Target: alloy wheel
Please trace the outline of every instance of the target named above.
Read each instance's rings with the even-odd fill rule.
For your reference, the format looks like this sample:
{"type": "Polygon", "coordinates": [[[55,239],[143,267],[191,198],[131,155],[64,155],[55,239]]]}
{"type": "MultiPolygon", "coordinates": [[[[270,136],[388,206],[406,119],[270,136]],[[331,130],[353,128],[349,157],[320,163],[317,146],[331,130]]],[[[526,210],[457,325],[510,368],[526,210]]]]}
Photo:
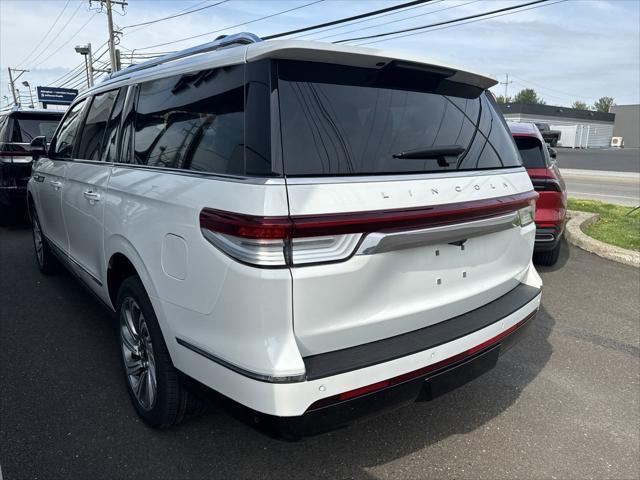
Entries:
{"type": "Polygon", "coordinates": [[[43,241],[42,234],[37,216],[34,215],[32,225],[33,236],[34,246],[38,263],[42,268],[44,261],[44,246],[43,241]]]}
{"type": "Polygon", "coordinates": [[[120,334],[122,351],[127,379],[140,406],[145,410],[151,410],[155,404],[157,397],[157,384],[156,365],[153,347],[148,327],[143,313],[135,299],[127,296],[122,303],[120,314],[120,334]]]}

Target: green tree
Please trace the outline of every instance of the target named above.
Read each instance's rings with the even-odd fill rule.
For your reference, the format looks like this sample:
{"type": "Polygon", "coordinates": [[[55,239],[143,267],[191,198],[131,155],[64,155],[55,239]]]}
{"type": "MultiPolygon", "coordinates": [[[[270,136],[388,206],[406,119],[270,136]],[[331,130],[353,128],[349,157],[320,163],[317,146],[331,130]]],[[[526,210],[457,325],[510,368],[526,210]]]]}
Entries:
{"type": "Polygon", "coordinates": [[[585,102],[579,101],[574,101],[571,107],[575,109],[588,110],[589,108],[585,102]]]}
{"type": "Polygon", "coordinates": [[[520,90],[513,99],[513,102],[517,103],[538,104],[544,105],[546,103],[540,98],[535,90],[530,88],[520,90]]]}
{"type": "Polygon", "coordinates": [[[605,96],[600,98],[594,103],[593,108],[595,111],[608,113],[610,108],[614,103],[614,98],[605,96]]]}
{"type": "Polygon", "coordinates": [[[509,97],[508,96],[506,97],[503,95],[497,95],[496,100],[497,103],[500,104],[505,104],[513,102],[511,101],[513,100],[509,97]]]}

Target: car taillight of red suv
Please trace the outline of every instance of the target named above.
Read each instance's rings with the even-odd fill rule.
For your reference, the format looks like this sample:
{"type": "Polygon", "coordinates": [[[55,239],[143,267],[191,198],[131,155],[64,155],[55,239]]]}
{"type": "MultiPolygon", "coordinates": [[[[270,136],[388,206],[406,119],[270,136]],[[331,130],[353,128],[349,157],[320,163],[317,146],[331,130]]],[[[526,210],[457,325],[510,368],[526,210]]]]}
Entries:
{"type": "Polygon", "coordinates": [[[534,251],[534,262],[543,265],[554,265],[559,258],[560,242],[564,230],[567,201],[566,186],[555,160],[550,156],[548,148],[534,123],[518,123],[510,122],[508,124],[533,185],[539,195],[536,205],[535,219],[536,227],[536,237],[534,251]]]}

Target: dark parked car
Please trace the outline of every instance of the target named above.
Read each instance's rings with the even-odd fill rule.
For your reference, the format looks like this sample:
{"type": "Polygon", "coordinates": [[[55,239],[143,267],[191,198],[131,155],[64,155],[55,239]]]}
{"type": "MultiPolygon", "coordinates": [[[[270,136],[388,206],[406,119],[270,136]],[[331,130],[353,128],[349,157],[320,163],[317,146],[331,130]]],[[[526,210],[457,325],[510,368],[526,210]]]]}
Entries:
{"type": "Polygon", "coordinates": [[[566,186],[555,160],[555,150],[547,146],[539,130],[531,123],[519,123],[509,122],[508,124],[535,190],[540,194],[536,204],[535,220],[536,226],[536,238],[533,258],[535,263],[550,266],[557,262],[560,250],[560,240],[564,231],[566,216],[567,197],[566,186]]]}
{"type": "Polygon", "coordinates": [[[26,186],[31,174],[32,159],[29,149],[29,144],[35,137],[44,136],[51,138],[64,112],[47,110],[23,109],[19,108],[0,112],[0,220],[12,219],[17,213],[26,208],[26,186]]]}
{"type": "Polygon", "coordinates": [[[549,125],[550,124],[544,123],[536,123],[536,125],[541,134],[544,141],[548,143],[553,147],[557,146],[558,142],[561,137],[561,131],[557,130],[552,130],[549,125]]]}

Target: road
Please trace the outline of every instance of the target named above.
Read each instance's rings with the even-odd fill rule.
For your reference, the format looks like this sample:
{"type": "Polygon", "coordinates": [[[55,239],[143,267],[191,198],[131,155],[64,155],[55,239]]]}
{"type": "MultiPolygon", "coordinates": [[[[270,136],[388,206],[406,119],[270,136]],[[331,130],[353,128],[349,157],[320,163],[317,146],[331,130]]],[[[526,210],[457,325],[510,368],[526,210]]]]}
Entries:
{"type": "Polygon", "coordinates": [[[130,404],[120,369],[116,333],[106,312],[66,273],[44,278],[35,268],[29,231],[25,229],[0,230],[0,463],[6,480],[74,478],[109,479],[272,478],[360,478],[365,479],[420,478],[639,478],[639,448],[640,299],[637,294],[640,280],[638,271],[565,246],[559,266],[541,271],[545,282],[543,308],[525,339],[501,358],[499,365],[480,379],[430,403],[416,404],[352,427],[296,443],[285,443],[271,439],[216,409],[171,431],[154,431],[138,421],[130,404]]]}
{"type": "Polygon", "coordinates": [[[561,168],[596,170],[640,173],[640,149],[634,149],[630,148],[626,149],[579,149],[557,148],[558,158],[557,156],[558,163],[561,168]]]}
{"type": "Polygon", "coordinates": [[[569,196],[573,198],[597,200],[605,202],[635,207],[640,205],[640,149],[595,149],[583,150],[557,149],[558,155],[557,159],[563,176],[566,182],[569,196]]]}
{"type": "Polygon", "coordinates": [[[592,170],[572,169],[561,168],[561,173],[567,185],[568,196],[572,198],[596,200],[611,203],[635,207],[640,205],[640,175],[636,173],[592,170]]]}

